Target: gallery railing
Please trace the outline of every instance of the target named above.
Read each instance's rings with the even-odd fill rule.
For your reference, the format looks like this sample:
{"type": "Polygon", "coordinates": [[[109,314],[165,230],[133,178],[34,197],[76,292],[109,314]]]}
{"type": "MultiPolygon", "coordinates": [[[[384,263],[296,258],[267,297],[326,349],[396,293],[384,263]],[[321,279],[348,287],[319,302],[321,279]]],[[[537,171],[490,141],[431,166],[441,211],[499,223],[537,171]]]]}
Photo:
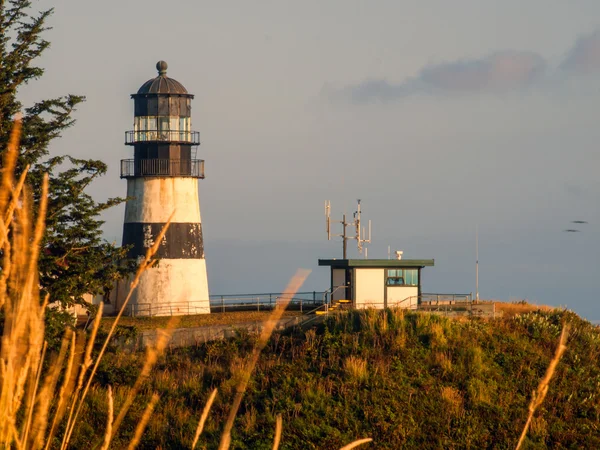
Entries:
{"type": "Polygon", "coordinates": [[[195,159],[126,159],[121,161],[121,178],[153,176],[168,177],[181,177],[204,178],[204,161],[195,159]]]}

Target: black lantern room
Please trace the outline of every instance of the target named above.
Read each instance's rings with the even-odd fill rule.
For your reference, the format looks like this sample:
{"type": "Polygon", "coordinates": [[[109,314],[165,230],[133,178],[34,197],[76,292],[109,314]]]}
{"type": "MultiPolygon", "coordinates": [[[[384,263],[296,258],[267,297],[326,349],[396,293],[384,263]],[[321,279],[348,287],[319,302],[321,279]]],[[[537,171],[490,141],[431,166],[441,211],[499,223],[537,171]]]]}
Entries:
{"type": "Polygon", "coordinates": [[[195,97],[188,92],[182,84],[166,75],[167,63],[160,60],[156,65],[158,76],[145,82],[136,93],[130,96],[134,99],[134,130],[125,132],[125,144],[134,146],[134,159],[121,160],[121,178],[146,177],[185,177],[204,178],[204,161],[195,159],[195,148],[200,144],[199,133],[191,130],[191,100],[195,97]]]}

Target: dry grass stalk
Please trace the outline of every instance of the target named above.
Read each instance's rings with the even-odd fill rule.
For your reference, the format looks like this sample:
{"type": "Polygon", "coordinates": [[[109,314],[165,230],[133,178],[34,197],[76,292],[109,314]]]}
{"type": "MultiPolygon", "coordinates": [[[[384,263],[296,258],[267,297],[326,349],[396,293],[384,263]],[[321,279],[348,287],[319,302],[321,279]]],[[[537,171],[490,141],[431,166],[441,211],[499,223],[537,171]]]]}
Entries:
{"type": "Polygon", "coordinates": [[[236,394],[223,431],[219,447],[219,450],[225,450],[229,448],[231,440],[231,431],[244,394],[253,371],[259,358],[260,354],[266,345],[273,331],[277,321],[280,319],[284,311],[295,294],[304,282],[310,272],[309,270],[299,270],[292,278],[284,291],[288,293],[282,298],[282,302],[274,309],[269,318],[264,324],[263,328],[257,342],[249,359],[244,366],[241,376],[240,382],[236,389],[236,394]]]}
{"type": "Polygon", "coordinates": [[[368,443],[372,441],[372,438],[366,438],[358,440],[357,440],[341,448],[340,450],[349,450],[357,447],[363,444],[368,443]]]}
{"type": "Polygon", "coordinates": [[[14,176],[19,146],[21,123],[18,119],[13,128],[9,144],[3,156],[2,173],[0,180],[0,247],[3,253],[2,272],[0,279],[0,305],[5,315],[0,358],[0,439],[0,446],[4,448],[24,448],[31,433],[37,391],[41,374],[44,323],[43,316],[45,304],[39,301],[39,290],[37,280],[37,261],[39,253],[39,245],[44,234],[45,216],[48,188],[48,178],[44,177],[37,220],[33,223],[31,193],[23,187],[23,175],[15,187],[14,176]]]}
{"type": "Polygon", "coordinates": [[[569,328],[568,324],[565,324],[560,335],[559,343],[556,349],[555,354],[548,367],[544,377],[540,382],[537,389],[533,392],[531,401],[529,405],[529,412],[527,420],[516,447],[516,450],[520,449],[523,443],[535,412],[538,407],[542,404],[548,391],[551,379],[562,356],[566,350],[566,344],[569,328]]]}
{"type": "MultiPolygon", "coordinates": [[[[137,286],[142,275],[145,271],[153,266],[157,262],[153,258],[157,251],[169,227],[175,211],[174,210],[167,222],[157,237],[152,247],[148,248],[144,259],[139,266],[131,283],[129,292],[120,309],[109,331],[90,374],[72,419],[68,425],[65,433],[61,450],[67,447],[76,424],[76,420],[83,406],[85,398],[88,392],[101,360],[112,337],[121,316],[122,316],[134,290],[137,286]]],[[[94,324],[95,329],[98,325],[94,324]]]]}
{"type": "Polygon", "coordinates": [[[278,450],[280,444],[282,432],[282,416],[277,414],[276,423],[275,437],[274,439],[273,450],[278,450]]]}
{"type": "Polygon", "coordinates": [[[112,434],[113,418],[114,420],[113,413],[113,402],[112,389],[110,385],[109,385],[107,390],[108,406],[107,426],[104,438],[104,441],[101,450],[108,450],[110,443],[112,434]]]}
{"type": "MultiPolygon", "coordinates": [[[[71,349],[65,372],[65,377],[61,386],[58,397],[58,402],[50,431],[45,448],[47,450],[49,447],[55,432],[58,424],[62,421],[68,405],[68,399],[72,398],[68,393],[72,393],[75,388],[77,373],[75,360],[76,354],[83,358],[83,347],[84,343],[82,339],[77,341],[75,333],[72,333],[71,342],[71,349]]],[[[72,407],[70,411],[74,411],[72,407]]]]}
{"type": "Polygon", "coordinates": [[[202,432],[210,410],[218,391],[217,389],[214,389],[211,394],[204,408],[196,430],[191,448],[194,450],[198,442],[200,436],[202,432]]]}
{"type": "Polygon", "coordinates": [[[14,123],[11,133],[7,149],[3,156],[2,173],[2,177],[0,180],[0,211],[4,212],[8,210],[7,206],[10,195],[13,191],[13,176],[16,166],[17,158],[22,126],[22,121],[19,117],[14,123]]]}
{"type": "MultiPolygon", "coordinates": [[[[170,219],[148,251],[131,284],[131,289],[94,364],[91,356],[102,313],[100,308],[88,340],[78,339],[76,333],[66,333],[58,355],[51,363],[42,383],[42,365],[45,356],[44,329],[44,315],[49,298],[40,303],[38,275],[38,258],[45,229],[48,192],[48,175],[44,177],[35,222],[32,196],[25,184],[28,165],[15,184],[14,173],[17,162],[21,128],[19,119],[14,124],[9,143],[4,153],[0,178],[0,248],[2,252],[2,268],[0,272],[0,306],[4,313],[4,327],[0,352],[0,448],[49,448],[60,424],[68,409],[69,413],[61,448],[67,447],[97,368],[121,316],[142,273],[155,263],[153,258],[170,223],[170,219]],[[46,436],[51,410],[53,414],[50,430],[46,436]],[[55,396],[59,379],[63,381],[55,396]]],[[[156,359],[166,345],[167,337],[160,340],[155,352],[151,353],[142,372],[147,376],[156,359]]],[[[109,414],[107,436],[113,435],[113,415],[112,392],[109,390],[109,414]]],[[[155,397],[147,408],[143,420],[147,421],[159,397],[155,397]]],[[[146,423],[135,431],[138,441],[146,423]]]]}
{"type": "MultiPolygon", "coordinates": [[[[71,398],[71,407],[68,415],[66,430],[69,431],[74,423],[76,410],[73,406],[77,404],[82,389],[87,371],[93,362],[91,355],[97,332],[101,320],[102,312],[102,308],[99,308],[92,327],[92,331],[87,343],[83,357],[80,364],[80,368],[74,393],[71,398]]],[[[61,448],[66,448],[68,440],[68,433],[64,434],[61,448]]]]}
{"type": "MultiPolygon", "coordinates": [[[[58,356],[50,363],[48,372],[45,378],[44,383],[40,392],[36,397],[36,411],[32,428],[32,441],[28,443],[28,447],[33,448],[42,448],[48,424],[48,418],[56,387],[68,350],[70,343],[70,338],[73,332],[68,329],[63,338],[58,356]]],[[[41,359],[44,360],[44,354],[41,359]]]]}
{"type": "Polygon", "coordinates": [[[344,360],[344,368],[347,375],[352,379],[358,381],[362,381],[368,379],[368,374],[367,361],[361,358],[353,356],[350,356],[344,360]]]}
{"type": "MultiPolygon", "coordinates": [[[[13,192],[12,200],[8,206],[5,216],[4,221],[4,226],[6,230],[10,227],[14,214],[15,208],[16,208],[23,189],[26,177],[30,166],[27,165],[20,177],[19,181],[16,187],[13,192]]],[[[9,237],[4,234],[0,236],[0,247],[2,247],[5,242],[3,241],[9,237]]]]}
{"type": "Polygon", "coordinates": [[[129,443],[128,450],[134,450],[140,442],[143,432],[150,418],[155,406],[159,399],[159,395],[155,393],[152,397],[150,402],[144,412],[141,419],[136,428],[133,440],[129,443]]]}
{"type": "Polygon", "coordinates": [[[512,317],[517,315],[535,311],[539,310],[546,311],[551,311],[555,309],[555,308],[545,305],[538,305],[530,303],[516,303],[498,302],[494,302],[495,311],[502,313],[503,317],[512,317]]]}
{"type": "Polygon", "coordinates": [[[154,347],[148,345],[144,365],[132,389],[129,391],[125,401],[114,423],[112,431],[112,437],[114,437],[133,402],[142,385],[147,379],[152,369],[156,363],[159,357],[163,354],[166,347],[171,338],[173,330],[176,328],[181,318],[175,316],[170,319],[165,330],[159,330],[159,336],[154,347]]]}
{"type": "Polygon", "coordinates": [[[448,412],[455,416],[460,416],[463,412],[463,397],[458,389],[451,386],[445,386],[441,388],[441,396],[445,402],[448,408],[448,412]]]}
{"type": "MultiPolygon", "coordinates": [[[[32,421],[36,395],[40,380],[42,371],[42,364],[39,364],[35,378],[35,382],[32,388],[29,389],[29,394],[30,394],[27,398],[26,414],[27,419],[24,426],[22,430],[22,434],[19,441],[23,444],[26,444],[28,439],[32,421]]],[[[43,342],[42,354],[40,360],[42,361],[44,360],[47,348],[47,342],[43,342]]]]}

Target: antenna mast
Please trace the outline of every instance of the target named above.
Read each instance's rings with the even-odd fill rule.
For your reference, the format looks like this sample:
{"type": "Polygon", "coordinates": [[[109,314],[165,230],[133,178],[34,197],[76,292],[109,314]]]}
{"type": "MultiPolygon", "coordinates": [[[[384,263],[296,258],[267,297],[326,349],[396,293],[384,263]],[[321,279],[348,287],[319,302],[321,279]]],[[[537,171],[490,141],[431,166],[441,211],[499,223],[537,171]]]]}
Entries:
{"type": "Polygon", "coordinates": [[[364,243],[371,243],[371,220],[368,221],[368,235],[366,230],[363,226],[361,229],[361,200],[357,199],[357,209],[353,215],[353,219],[350,223],[346,219],[346,214],[343,215],[341,221],[333,221],[333,223],[340,223],[342,226],[342,234],[331,234],[331,209],[329,200],[325,201],[326,232],[328,236],[328,240],[331,240],[331,237],[342,237],[343,249],[343,259],[347,259],[347,241],[350,239],[356,239],[358,252],[362,253],[364,243]],[[346,232],[346,227],[349,225],[353,226],[355,230],[355,234],[349,237],[346,232]]]}
{"type": "Polygon", "coordinates": [[[476,299],[478,302],[479,298],[479,267],[478,246],[478,223],[476,226],[476,299]]]}

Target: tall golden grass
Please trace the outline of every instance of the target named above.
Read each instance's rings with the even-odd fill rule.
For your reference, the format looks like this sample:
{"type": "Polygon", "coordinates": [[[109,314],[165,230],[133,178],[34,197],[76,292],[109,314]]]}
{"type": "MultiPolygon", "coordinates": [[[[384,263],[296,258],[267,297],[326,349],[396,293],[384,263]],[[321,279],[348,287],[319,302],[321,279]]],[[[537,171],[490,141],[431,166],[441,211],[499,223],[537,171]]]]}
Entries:
{"type": "Polygon", "coordinates": [[[495,302],[494,302],[496,312],[501,312],[504,317],[512,317],[516,315],[521,314],[527,313],[539,310],[544,311],[550,311],[554,309],[553,307],[545,305],[538,305],[526,302],[522,303],[495,302]]]}
{"type": "MultiPolygon", "coordinates": [[[[28,167],[15,183],[14,179],[22,121],[15,120],[9,143],[3,156],[0,184],[0,245],[3,255],[0,283],[0,307],[4,314],[3,330],[0,353],[0,447],[5,448],[32,449],[49,448],[60,425],[66,421],[60,447],[67,448],[99,363],[114,332],[116,321],[111,328],[98,356],[93,360],[92,351],[101,317],[101,309],[95,320],[89,337],[79,336],[70,330],[66,331],[58,355],[51,355],[49,367],[44,374],[43,365],[46,355],[46,344],[44,340],[44,315],[49,299],[40,300],[38,277],[38,258],[44,229],[48,190],[48,176],[44,178],[38,207],[36,212],[30,190],[25,183],[28,167]]],[[[131,284],[131,292],[123,304],[126,305],[142,273],[156,262],[153,257],[166,230],[168,223],[153,247],[149,249],[131,284]]],[[[101,446],[108,449],[111,435],[118,429],[122,414],[112,423],[112,393],[108,392],[109,413],[106,436],[101,446]]],[[[161,347],[149,352],[146,365],[151,367],[164,347],[159,340],[161,347]]],[[[136,430],[136,435],[143,433],[143,427],[136,430]]],[[[147,376],[149,370],[146,366],[142,375],[147,376]]],[[[126,412],[130,402],[121,409],[126,412]]],[[[122,307],[118,317],[124,312],[122,307]]]]}
{"type": "Polygon", "coordinates": [[[549,365],[544,376],[540,382],[536,390],[533,392],[531,401],[528,408],[528,417],[525,424],[516,447],[516,450],[520,449],[524,441],[532,421],[534,413],[543,402],[549,389],[550,382],[554,374],[559,361],[566,350],[566,342],[569,330],[569,324],[564,324],[554,356],[549,365]]]}
{"type": "MultiPolygon", "coordinates": [[[[0,247],[2,251],[2,267],[0,273],[0,309],[5,313],[0,352],[0,448],[48,449],[60,443],[61,450],[68,448],[99,365],[113,336],[118,323],[143,272],[156,264],[154,256],[170,223],[170,219],[140,264],[130,284],[130,291],[111,326],[98,354],[94,356],[93,351],[102,314],[102,308],[98,312],[88,337],[67,329],[57,355],[47,355],[44,339],[44,315],[50,298],[40,299],[38,279],[38,257],[43,236],[48,192],[48,176],[44,178],[38,207],[35,211],[31,193],[26,183],[27,167],[17,181],[14,176],[18,154],[21,121],[16,119],[7,149],[4,153],[0,183],[0,247]],[[46,357],[50,363],[43,369],[46,357]],[[56,436],[61,429],[62,437],[56,436]]],[[[300,270],[292,279],[286,290],[289,294],[279,307],[274,310],[266,322],[252,352],[243,364],[241,377],[222,436],[219,449],[229,449],[234,421],[256,364],[286,306],[305,280],[309,272],[300,270]]],[[[142,386],[151,374],[152,369],[165,350],[173,329],[177,326],[177,319],[172,319],[154,347],[147,349],[145,361],[140,374],[115,417],[115,404],[111,387],[107,391],[107,423],[102,441],[97,443],[97,448],[108,449],[142,386]]],[[[140,443],[145,428],[160,398],[154,392],[136,428],[127,449],[134,449],[140,443]]],[[[210,396],[200,418],[192,443],[192,450],[197,445],[217,392],[216,388],[210,396]]],[[[277,449],[282,438],[283,421],[278,415],[273,448],[277,449]]],[[[368,437],[349,444],[342,449],[350,449],[371,441],[368,437]]]]}
{"type": "Polygon", "coordinates": [[[44,219],[48,186],[48,178],[43,179],[42,197],[36,222],[32,221],[32,195],[22,182],[27,171],[15,185],[14,174],[17,160],[21,121],[15,122],[7,150],[4,155],[0,185],[0,243],[3,253],[2,272],[0,276],[0,306],[4,314],[4,327],[0,352],[0,445],[5,448],[13,446],[20,448],[38,447],[42,443],[48,420],[48,402],[40,395],[47,395],[55,381],[56,372],[52,371],[45,377],[41,387],[42,363],[46,348],[43,338],[44,322],[43,318],[47,300],[41,302],[39,297],[37,264],[39,248],[44,231],[44,219]]]}

